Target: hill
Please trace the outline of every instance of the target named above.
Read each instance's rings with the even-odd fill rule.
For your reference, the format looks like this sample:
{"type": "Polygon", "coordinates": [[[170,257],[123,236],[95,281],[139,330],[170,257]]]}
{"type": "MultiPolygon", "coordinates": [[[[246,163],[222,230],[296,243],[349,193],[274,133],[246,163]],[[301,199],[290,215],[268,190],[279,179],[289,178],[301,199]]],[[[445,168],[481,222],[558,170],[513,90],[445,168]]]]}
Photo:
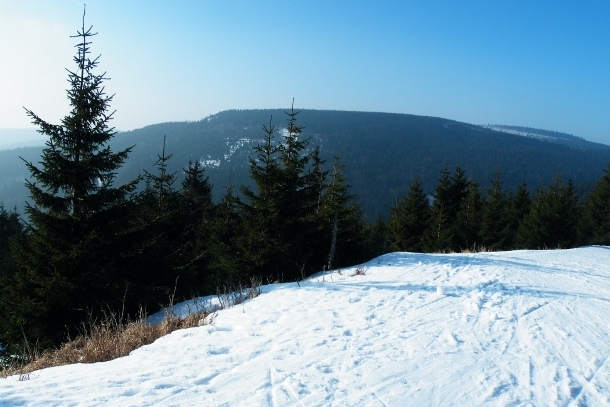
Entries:
{"type": "Polygon", "coordinates": [[[35,129],[0,129],[0,150],[7,150],[25,147],[32,147],[43,146],[45,142],[45,136],[40,135],[35,129]]]}
{"type": "MultiPolygon", "coordinates": [[[[555,137],[523,137],[516,128],[494,126],[502,131],[440,118],[400,114],[332,111],[302,110],[297,121],[304,126],[304,137],[311,137],[311,146],[320,145],[322,156],[329,162],[338,154],[346,166],[345,174],[370,219],[377,214],[386,215],[396,199],[404,195],[415,177],[421,176],[426,192],[432,192],[445,165],[451,170],[459,165],[485,189],[498,170],[501,174],[506,189],[515,189],[524,180],[532,190],[548,184],[556,174],[571,179],[583,196],[601,176],[610,158],[610,146],[590,142],[560,133],[537,130],[538,134],[554,133],[555,137]]],[[[206,171],[215,187],[215,197],[220,198],[227,184],[250,184],[247,157],[263,136],[262,128],[273,116],[273,123],[281,129],[287,120],[283,110],[232,110],[218,113],[196,122],[163,123],[117,134],[113,142],[114,149],[134,146],[133,152],[118,176],[119,183],[133,179],[145,169],[151,172],[162,147],[163,135],[167,135],[167,152],[175,154],[168,164],[170,171],[176,171],[179,175],[190,159],[199,160],[206,165],[206,171]]],[[[5,206],[22,208],[26,196],[23,180],[27,174],[18,154],[29,160],[36,161],[41,149],[25,148],[0,152],[0,190],[5,206]]]]}
{"type": "Polygon", "coordinates": [[[263,294],[238,306],[218,312],[210,324],[173,333],[118,360],[90,365],[72,365],[36,371],[24,382],[15,376],[0,380],[0,405],[210,405],[221,406],[288,405],[387,406],[410,405],[460,406],[535,405],[573,405],[604,406],[610,404],[610,342],[608,334],[610,307],[610,247],[588,247],[570,250],[437,255],[405,253],[388,254],[357,267],[315,276],[304,282],[263,286],[263,294]]]}

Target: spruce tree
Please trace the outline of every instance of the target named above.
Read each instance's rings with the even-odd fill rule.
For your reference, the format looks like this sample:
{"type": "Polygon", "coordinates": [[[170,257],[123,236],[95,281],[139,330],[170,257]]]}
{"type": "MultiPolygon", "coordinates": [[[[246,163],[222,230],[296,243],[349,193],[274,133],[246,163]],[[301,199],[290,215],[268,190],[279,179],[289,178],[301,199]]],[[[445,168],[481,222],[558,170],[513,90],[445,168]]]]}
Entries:
{"type": "Polygon", "coordinates": [[[179,194],[180,204],[179,224],[181,229],[181,234],[178,253],[181,258],[177,273],[182,281],[179,285],[181,293],[193,295],[210,294],[206,287],[210,278],[209,273],[211,236],[214,220],[215,207],[212,200],[212,186],[199,161],[189,161],[188,166],[184,169],[185,177],[182,182],[182,188],[179,194]]]}
{"type": "Polygon", "coordinates": [[[586,238],[589,243],[603,245],[610,245],[610,163],[604,171],[604,175],[596,184],[588,198],[585,210],[585,223],[586,238]]]}
{"type": "Polygon", "coordinates": [[[434,199],[431,210],[430,223],[424,235],[425,251],[436,252],[456,251],[460,249],[460,238],[457,229],[456,219],[464,199],[468,193],[469,182],[465,175],[465,173],[460,167],[456,167],[453,175],[451,175],[446,165],[441,172],[441,177],[433,195],[434,199]]]}
{"type": "MultiPolygon", "coordinates": [[[[23,227],[19,215],[15,209],[11,212],[6,210],[2,203],[0,206],[0,281],[1,283],[2,276],[9,276],[14,270],[14,265],[11,253],[11,246],[15,240],[23,233],[23,227]]],[[[0,288],[5,285],[0,283],[0,288]]]]}
{"type": "Polygon", "coordinates": [[[366,249],[365,254],[370,259],[387,253],[391,250],[389,242],[387,225],[383,218],[380,215],[376,217],[375,221],[366,225],[365,230],[365,247],[366,249]]]}
{"type": "Polygon", "coordinates": [[[527,216],[530,212],[532,201],[530,194],[527,188],[527,184],[523,181],[516,191],[509,196],[509,232],[507,233],[509,241],[508,247],[512,249],[515,248],[523,247],[523,243],[518,240],[518,232],[527,216]]]}
{"type": "Polygon", "coordinates": [[[20,220],[19,215],[15,210],[11,212],[7,211],[1,203],[0,205],[0,368],[3,355],[6,353],[9,340],[4,333],[7,329],[10,330],[10,320],[9,316],[12,311],[12,304],[6,302],[11,298],[11,286],[13,277],[16,271],[16,266],[13,257],[12,249],[25,237],[22,224],[20,220]]]}
{"type": "Polygon", "coordinates": [[[90,59],[92,28],[85,29],[83,13],[83,26],[75,37],[79,39],[75,60],[76,68],[67,72],[70,88],[66,91],[72,111],[58,124],[49,124],[30,110],[25,109],[40,133],[49,137],[40,162],[40,167],[30,162],[25,162],[33,180],[25,181],[33,203],[28,203],[25,210],[29,218],[27,243],[21,246],[17,256],[18,270],[11,282],[11,299],[8,305],[14,307],[9,316],[7,335],[12,344],[25,339],[44,347],[59,343],[91,311],[106,307],[118,309],[129,284],[123,272],[133,265],[133,258],[126,254],[133,243],[130,233],[132,206],[130,198],[137,182],[114,187],[113,182],[117,170],[128,156],[130,149],[114,153],[107,144],[116,132],[109,124],[114,112],[109,111],[112,98],[104,92],[105,73],[97,74],[98,58],[90,59]]]}
{"type": "Polygon", "coordinates": [[[397,203],[391,210],[391,214],[388,223],[388,231],[391,249],[398,251],[422,252],[424,250],[423,237],[430,220],[430,207],[428,199],[423,191],[421,179],[418,176],[411,185],[408,194],[397,202],[397,203]]]}
{"type": "Polygon", "coordinates": [[[278,150],[275,140],[277,129],[270,118],[269,126],[263,125],[264,137],[263,143],[254,147],[255,157],[249,157],[250,167],[250,175],[256,186],[256,191],[242,185],[241,192],[246,201],[239,201],[241,217],[243,221],[244,230],[239,237],[239,243],[240,249],[251,268],[247,273],[269,273],[273,275],[268,278],[279,279],[283,270],[271,266],[274,262],[278,264],[276,258],[281,250],[280,221],[281,221],[277,202],[280,167],[278,161],[278,150]]]}
{"type": "Polygon", "coordinates": [[[461,203],[455,219],[456,240],[452,249],[455,251],[476,250],[481,241],[480,233],[481,223],[481,214],[484,201],[479,189],[478,183],[470,179],[467,183],[467,192],[461,203]]]}
{"type": "Polygon", "coordinates": [[[518,240],[521,247],[532,249],[550,248],[550,249],[574,247],[578,241],[578,229],[580,218],[580,206],[571,181],[565,184],[560,177],[556,176],[552,184],[544,190],[539,191],[531,207],[530,213],[526,216],[518,231],[518,240]]]}
{"type": "Polygon", "coordinates": [[[223,285],[234,286],[248,283],[252,275],[253,270],[244,254],[240,239],[246,236],[244,232],[244,222],[240,214],[239,199],[233,194],[233,187],[229,185],[221,202],[216,206],[212,223],[210,229],[209,249],[210,257],[208,272],[208,276],[205,281],[204,290],[208,293],[215,293],[217,289],[223,285]]]}
{"type": "Polygon", "coordinates": [[[179,276],[178,270],[185,260],[183,248],[185,244],[184,227],[181,216],[180,195],[174,186],[177,179],[176,173],[168,172],[168,162],[174,154],[166,154],[166,138],[164,137],[161,151],[155,163],[156,171],[151,173],[146,170],[144,176],[146,187],[139,197],[139,207],[138,226],[142,233],[143,239],[140,248],[142,258],[133,282],[139,290],[139,296],[142,302],[157,302],[157,304],[167,300],[174,290],[182,286],[177,280],[179,276]]]}
{"type": "Polygon", "coordinates": [[[508,198],[505,191],[502,188],[502,181],[498,172],[492,181],[491,188],[487,190],[487,199],[484,204],[482,212],[481,227],[481,242],[487,250],[496,251],[509,249],[512,242],[511,230],[510,207],[508,198]]]}
{"type": "Polygon", "coordinates": [[[349,185],[343,173],[345,167],[340,162],[340,158],[336,155],[332,164],[332,171],[329,182],[325,189],[323,203],[321,212],[323,229],[326,243],[330,242],[330,250],[328,250],[328,258],[327,269],[332,269],[341,266],[351,265],[363,260],[364,236],[365,226],[361,212],[354,195],[349,193],[349,185]]]}
{"type": "Polygon", "coordinates": [[[275,136],[277,130],[270,119],[269,127],[264,126],[265,138],[263,144],[255,147],[256,158],[250,158],[250,174],[257,186],[256,192],[246,187],[241,188],[246,201],[242,205],[242,217],[244,221],[245,232],[241,239],[241,246],[247,258],[255,267],[255,272],[280,281],[300,279],[323,264],[325,259],[314,249],[319,245],[310,243],[320,241],[319,230],[316,214],[320,204],[321,180],[325,180],[325,175],[321,168],[318,149],[308,152],[309,139],[302,137],[303,127],[298,124],[296,119],[298,112],[293,109],[287,113],[287,127],[282,137],[281,143],[276,143],[275,136]]]}

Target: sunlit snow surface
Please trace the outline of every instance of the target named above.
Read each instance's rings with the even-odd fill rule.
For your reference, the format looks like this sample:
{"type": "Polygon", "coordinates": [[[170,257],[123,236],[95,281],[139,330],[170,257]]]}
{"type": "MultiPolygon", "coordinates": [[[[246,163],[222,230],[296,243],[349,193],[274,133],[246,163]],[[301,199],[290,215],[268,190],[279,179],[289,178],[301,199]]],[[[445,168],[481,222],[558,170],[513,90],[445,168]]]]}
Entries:
{"type": "Polygon", "coordinates": [[[610,400],[610,247],[591,247],[572,250],[438,255],[399,253],[388,254],[363,265],[367,275],[354,275],[355,268],[315,277],[307,282],[264,286],[262,296],[217,314],[212,325],[177,331],[118,360],[99,364],[66,366],[34,372],[28,381],[18,381],[18,376],[0,380],[0,406],[24,405],[209,406],[540,406],[608,406],[610,400]]]}

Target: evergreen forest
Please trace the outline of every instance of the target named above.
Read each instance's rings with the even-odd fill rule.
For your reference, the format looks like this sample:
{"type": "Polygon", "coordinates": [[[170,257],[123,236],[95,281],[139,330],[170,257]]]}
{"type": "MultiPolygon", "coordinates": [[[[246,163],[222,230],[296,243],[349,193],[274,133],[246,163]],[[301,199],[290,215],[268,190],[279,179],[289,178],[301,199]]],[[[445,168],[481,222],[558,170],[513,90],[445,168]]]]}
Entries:
{"type": "MultiPolygon", "coordinates": [[[[299,281],[319,271],[355,265],[390,251],[437,252],[526,249],[568,248],[589,244],[610,245],[610,164],[583,197],[571,178],[566,179],[549,163],[554,175],[549,183],[531,186],[522,181],[515,187],[507,188],[499,170],[490,179],[474,180],[461,166],[438,165],[433,191],[427,193],[421,174],[402,174],[403,192],[372,189],[373,194],[397,195],[387,216],[368,217],[349,181],[363,175],[362,168],[350,171],[335,147],[331,158],[322,153],[325,140],[304,132],[308,117],[294,108],[270,112],[265,123],[252,123],[259,133],[247,158],[247,179],[232,179],[216,197],[205,163],[198,159],[175,155],[164,137],[147,164],[127,160],[135,147],[116,144],[111,97],[104,92],[105,74],[98,74],[98,58],[91,57],[91,30],[82,25],[73,66],[68,72],[70,111],[59,124],[49,123],[32,111],[25,110],[40,132],[49,138],[39,158],[21,158],[31,177],[25,182],[30,198],[23,214],[0,205],[0,353],[17,354],[28,344],[35,344],[41,349],[53,348],[77,334],[82,321],[117,310],[126,315],[135,315],[143,309],[154,311],[171,298],[187,299],[247,285],[254,279],[267,283],[299,281]],[[140,166],[140,173],[127,180],[118,176],[124,166],[140,166]]],[[[377,163],[382,176],[385,151],[371,141],[369,161],[377,163]]],[[[558,155],[572,151],[559,145],[558,155]]]]}

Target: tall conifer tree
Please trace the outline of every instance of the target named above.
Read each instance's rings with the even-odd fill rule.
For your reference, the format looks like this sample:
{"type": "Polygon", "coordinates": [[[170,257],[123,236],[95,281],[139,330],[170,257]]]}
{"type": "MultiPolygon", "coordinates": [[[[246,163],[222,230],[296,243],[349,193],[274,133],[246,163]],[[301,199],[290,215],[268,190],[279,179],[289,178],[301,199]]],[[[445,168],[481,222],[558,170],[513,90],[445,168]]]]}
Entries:
{"type": "Polygon", "coordinates": [[[502,181],[498,172],[492,182],[491,188],[487,192],[487,199],[483,207],[481,225],[481,234],[482,244],[489,250],[495,251],[509,249],[512,243],[509,201],[504,190],[502,188],[502,181]]]}
{"type": "Polygon", "coordinates": [[[308,152],[309,139],[302,138],[303,127],[298,124],[296,118],[299,112],[292,109],[288,114],[287,128],[283,133],[281,143],[276,143],[275,136],[277,130],[270,120],[269,127],[264,127],[265,139],[263,144],[255,147],[256,158],[250,158],[250,174],[257,186],[257,192],[243,186],[242,193],[247,201],[242,206],[242,217],[244,221],[245,231],[241,239],[243,252],[259,273],[265,273],[270,277],[280,280],[295,280],[301,278],[324,263],[324,255],[319,255],[315,249],[319,245],[310,243],[320,241],[316,213],[319,209],[322,183],[326,179],[321,167],[318,148],[308,152]]]}
{"type": "Polygon", "coordinates": [[[532,205],[529,213],[525,218],[519,229],[517,238],[520,246],[531,249],[551,248],[550,249],[574,247],[578,241],[578,229],[580,218],[580,206],[571,181],[566,184],[560,177],[556,176],[552,184],[543,191],[539,191],[532,205]]]}
{"type": "Polygon", "coordinates": [[[428,199],[423,191],[421,179],[417,177],[410,187],[408,194],[397,202],[397,203],[391,210],[391,214],[388,224],[388,228],[390,243],[392,250],[403,251],[422,252],[424,248],[423,236],[430,221],[430,207],[428,199]]]}
{"type": "Polygon", "coordinates": [[[457,166],[452,176],[446,166],[441,172],[441,178],[435,189],[434,198],[431,209],[430,224],[424,235],[424,239],[426,251],[436,252],[455,251],[460,250],[460,237],[456,227],[456,219],[461,206],[469,191],[469,182],[465,175],[465,172],[457,166]]]}
{"type": "Polygon", "coordinates": [[[604,175],[596,184],[587,201],[585,211],[585,221],[584,221],[587,238],[591,244],[610,245],[610,163],[608,166],[604,171],[604,175]]]}
{"type": "Polygon", "coordinates": [[[349,193],[349,185],[343,173],[345,167],[340,162],[340,158],[336,155],[332,164],[332,172],[330,181],[326,187],[321,213],[322,217],[322,224],[326,245],[330,240],[330,249],[328,253],[327,269],[332,269],[339,266],[351,265],[364,260],[363,255],[365,232],[365,224],[359,207],[355,200],[355,195],[349,193]]]}
{"type": "Polygon", "coordinates": [[[95,35],[91,28],[85,29],[84,14],[82,28],[75,37],[79,40],[75,57],[75,70],[68,70],[69,89],[66,91],[72,111],[57,125],[48,123],[30,110],[25,110],[41,133],[49,137],[40,162],[40,167],[30,162],[25,162],[34,181],[25,181],[32,200],[27,206],[29,239],[18,255],[19,270],[11,283],[13,307],[9,317],[10,328],[8,334],[13,342],[25,337],[33,343],[37,340],[44,347],[64,340],[71,327],[78,325],[88,311],[104,306],[118,307],[124,297],[128,278],[123,273],[130,265],[129,255],[125,255],[133,241],[129,235],[131,214],[130,196],[135,187],[135,182],[117,187],[112,186],[116,171],[127,157],[130,149],[114,153],[107,144],[116,132],[110,125],[113,113],[109,111],[112,98],[104,92],[105,73],[97,74],[98,58],[90,58],[90,38],[95,35]]]}
{"type": "Polygon", "coordinates": [[[481,214],[484,201],[482,196],[479,190],[479,186],[477,182],[473,180],[467,180],[466,194],[462,200],[459,210],[456,216],[454,228],[456,232],[453,250],[475,250],[481,241],[480,233],[481,223],[481,214]]]}

